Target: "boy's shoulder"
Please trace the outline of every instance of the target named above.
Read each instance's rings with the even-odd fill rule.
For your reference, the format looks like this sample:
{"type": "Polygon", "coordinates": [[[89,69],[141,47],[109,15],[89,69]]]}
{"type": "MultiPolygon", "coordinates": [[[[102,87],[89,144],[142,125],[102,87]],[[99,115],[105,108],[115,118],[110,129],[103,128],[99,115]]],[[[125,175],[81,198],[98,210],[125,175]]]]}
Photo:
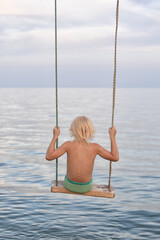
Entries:
{"type": "Polygon", "coordinates": [[[100,145],[97,143],[92,143],[91,142],[92,146],[97,147],[100,145]]]}
{"type": "MultiPolygon", "coordinates": [[[[63,143],[62,146],[67,147],[76,146],[74,145],[79,145],[80,144],[81,146],[81,143],[74,141],[67,141],[63,143]]],[[[101,146],[99,144],[95,143],[89,143],[88,147],[89,146],[92,148],[97,149],[101,146]]]]}
{"type": "Polygon", "coordinates": [[[61,148],[66,148],[70,145],[71,141],[67,141],[63,143],[60,147],[61,148]]]}
{"type": "Polygon", "coordinates": [[[101,146],[97,143],[91,143],[92,148],[96,150],[97,151],[101,146]]]}
{"type": "Polygon", "coordinates": [[[96,149],[98,145],[99,144],[95,143],[88,142],[88,147],[92,149],[96,149]]]}
{"type": "Polygon", "coordinates": [[[65,142],[61,145],[67,146],[71,144],[73,142],[71,141],[67,141],[65,142]]]}

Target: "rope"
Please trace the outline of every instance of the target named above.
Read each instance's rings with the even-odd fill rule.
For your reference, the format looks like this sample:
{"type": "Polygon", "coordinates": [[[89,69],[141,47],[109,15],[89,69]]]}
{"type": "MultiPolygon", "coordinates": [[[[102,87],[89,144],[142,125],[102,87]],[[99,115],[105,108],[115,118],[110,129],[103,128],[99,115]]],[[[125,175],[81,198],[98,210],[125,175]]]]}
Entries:
{"type": "MultiPolygon", "coordinates": [[[[55,83],[56,89],[55,87],[56,93],[56,126],[58,130],[58,79],[57,64],[57,1],[55,0],[55,83]]],[[[58,186],[58,159],[56,159],[56,186],[58,186]]],[[[58,148],[58,138],[56,141],[56,148],[58,148]]]]}
{"type": "MultiPolygon", "coordinates": [[[[114,120],[115,104],[115,99],[116,83],[116,74],[117,58],[117,42],[118,28],[119,12],[119,0],[117,0],[116,13],[116,21],[115,36],[115,44],[114,59],[114,68],[113,83],[113,93],[112,108],[112,128],[114,125],[114,120]]],[[[112,165],[112,161],[110,161],[109,173],[109,177],[108,186],[110,192],[111,190],[111,179],[112,165]]]]}

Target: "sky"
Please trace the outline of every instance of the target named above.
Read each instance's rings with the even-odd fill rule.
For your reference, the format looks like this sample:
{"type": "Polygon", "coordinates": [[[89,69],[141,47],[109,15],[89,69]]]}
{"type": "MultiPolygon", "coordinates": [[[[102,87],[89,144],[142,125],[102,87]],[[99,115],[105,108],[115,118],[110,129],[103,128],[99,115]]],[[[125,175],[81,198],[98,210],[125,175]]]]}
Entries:
{"type": "MultiPolygon", "coordinates": [[[[112,87],[113,75],[114,43],[116,0],[57,0],[58,24],[58,83],[59,87],[112,87]]],[[[55,85],[54,26],[54,0],[0,0],[0,70],[1,74],[0,81],[0,87],[54,87],[55,85]]],[[[160,67],[160,0],[120,0],[117,59],[117,87],[138,87],[155,88],[160,87],[160,81],[159,77],[160,67]]]]}

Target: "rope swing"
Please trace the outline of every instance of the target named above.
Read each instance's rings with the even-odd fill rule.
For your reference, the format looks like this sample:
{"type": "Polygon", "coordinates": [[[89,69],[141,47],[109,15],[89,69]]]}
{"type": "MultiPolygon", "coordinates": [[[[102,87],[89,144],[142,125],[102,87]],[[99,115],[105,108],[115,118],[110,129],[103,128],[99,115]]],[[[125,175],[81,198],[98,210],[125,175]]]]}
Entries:
{"type": "MultiPolygon", "coordinates": [[[[90,193],[82,194],[84,195],[102,197],[114,197],[115,195],[113,187],[111,187],[111,181],[112,165],[112,161],[110,161],[109,171],[109,175],[108,186],[106,185],[96,185],[93,187],[93,191],[88,192],[90,193]]],[[[112,117],[112,128],[114,125],[114,120],[115,106],[115,102],[116,82],[116,76],[117,56],[117,40],[118,30],[119,10],[119,0],[117,0],[116,11],[116,21],[115,36],[114,55],[114,67],[113,84],[113,88],[112,117]]],[[[57,60],[57,0],[55,0],[55,81],[56,101],[56,126],[58,130],[58,79],[57,60]]],[[[63,183],[60,181],[58,181],[58,159],[56,159],[56,180],[52,182],[51,192],[72,193],[65,189],[64,190],[63,183]],[[58,185],[59,182],[59,187],[58,185]],[[56,185],[57,187],[54,186],[56,185]]],[[[56,148],[58,148],[58,138],[56,141],[56,148]]]]}
{"type": "MultiPolygon", "coordinates": [[[[55,81],[56,89],[55,87],[56,91],[56,126],[58,130],[58,78],[57,63],[57,1],[55,0],[55,81]]],[[[56,159],[56,186],[58,186],[58,159],[56,159]]],[[[56,148],[58,148],[58,139],[57,137],[56,144],[56,148]]]]}
{"type": "MultiPolygon", "coordinates": [[[[115,43],[114,60],[114,67],[113,84],[113,92],[112,109],[112,128],[114,125],[114,121],[115,105],[115,100],[116,84],[116,76],[117,70],[116,72],[117,62],[117,44],[118,28],[119,12],[119,0],[117,0],[116,13],[116,20],[115,37],[115,43]]],[[[109,177],[108,186],[110,192],[111,190],[111,181],[112,165],[112,161],[110,161],[109,172],[109,177]]]]}

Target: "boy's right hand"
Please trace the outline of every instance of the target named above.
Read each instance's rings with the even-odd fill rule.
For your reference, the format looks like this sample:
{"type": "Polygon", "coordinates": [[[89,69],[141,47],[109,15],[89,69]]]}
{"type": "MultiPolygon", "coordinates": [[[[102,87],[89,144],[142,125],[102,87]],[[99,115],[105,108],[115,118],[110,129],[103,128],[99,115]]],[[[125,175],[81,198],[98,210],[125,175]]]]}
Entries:
{"type": "Polygon", "coordinates": [[[116,132],[117,132],[115,127],[114,126],[109,128],[109,132],[110,138],[115,138],[116,134],[116,132]]]}
{"type": "Polygon", "coordinates": [[[58,125],[58,130],[56,126],[53,130],[54,139],[55,137],[57,139],[60,134],[60,127],[58,125]]]}

